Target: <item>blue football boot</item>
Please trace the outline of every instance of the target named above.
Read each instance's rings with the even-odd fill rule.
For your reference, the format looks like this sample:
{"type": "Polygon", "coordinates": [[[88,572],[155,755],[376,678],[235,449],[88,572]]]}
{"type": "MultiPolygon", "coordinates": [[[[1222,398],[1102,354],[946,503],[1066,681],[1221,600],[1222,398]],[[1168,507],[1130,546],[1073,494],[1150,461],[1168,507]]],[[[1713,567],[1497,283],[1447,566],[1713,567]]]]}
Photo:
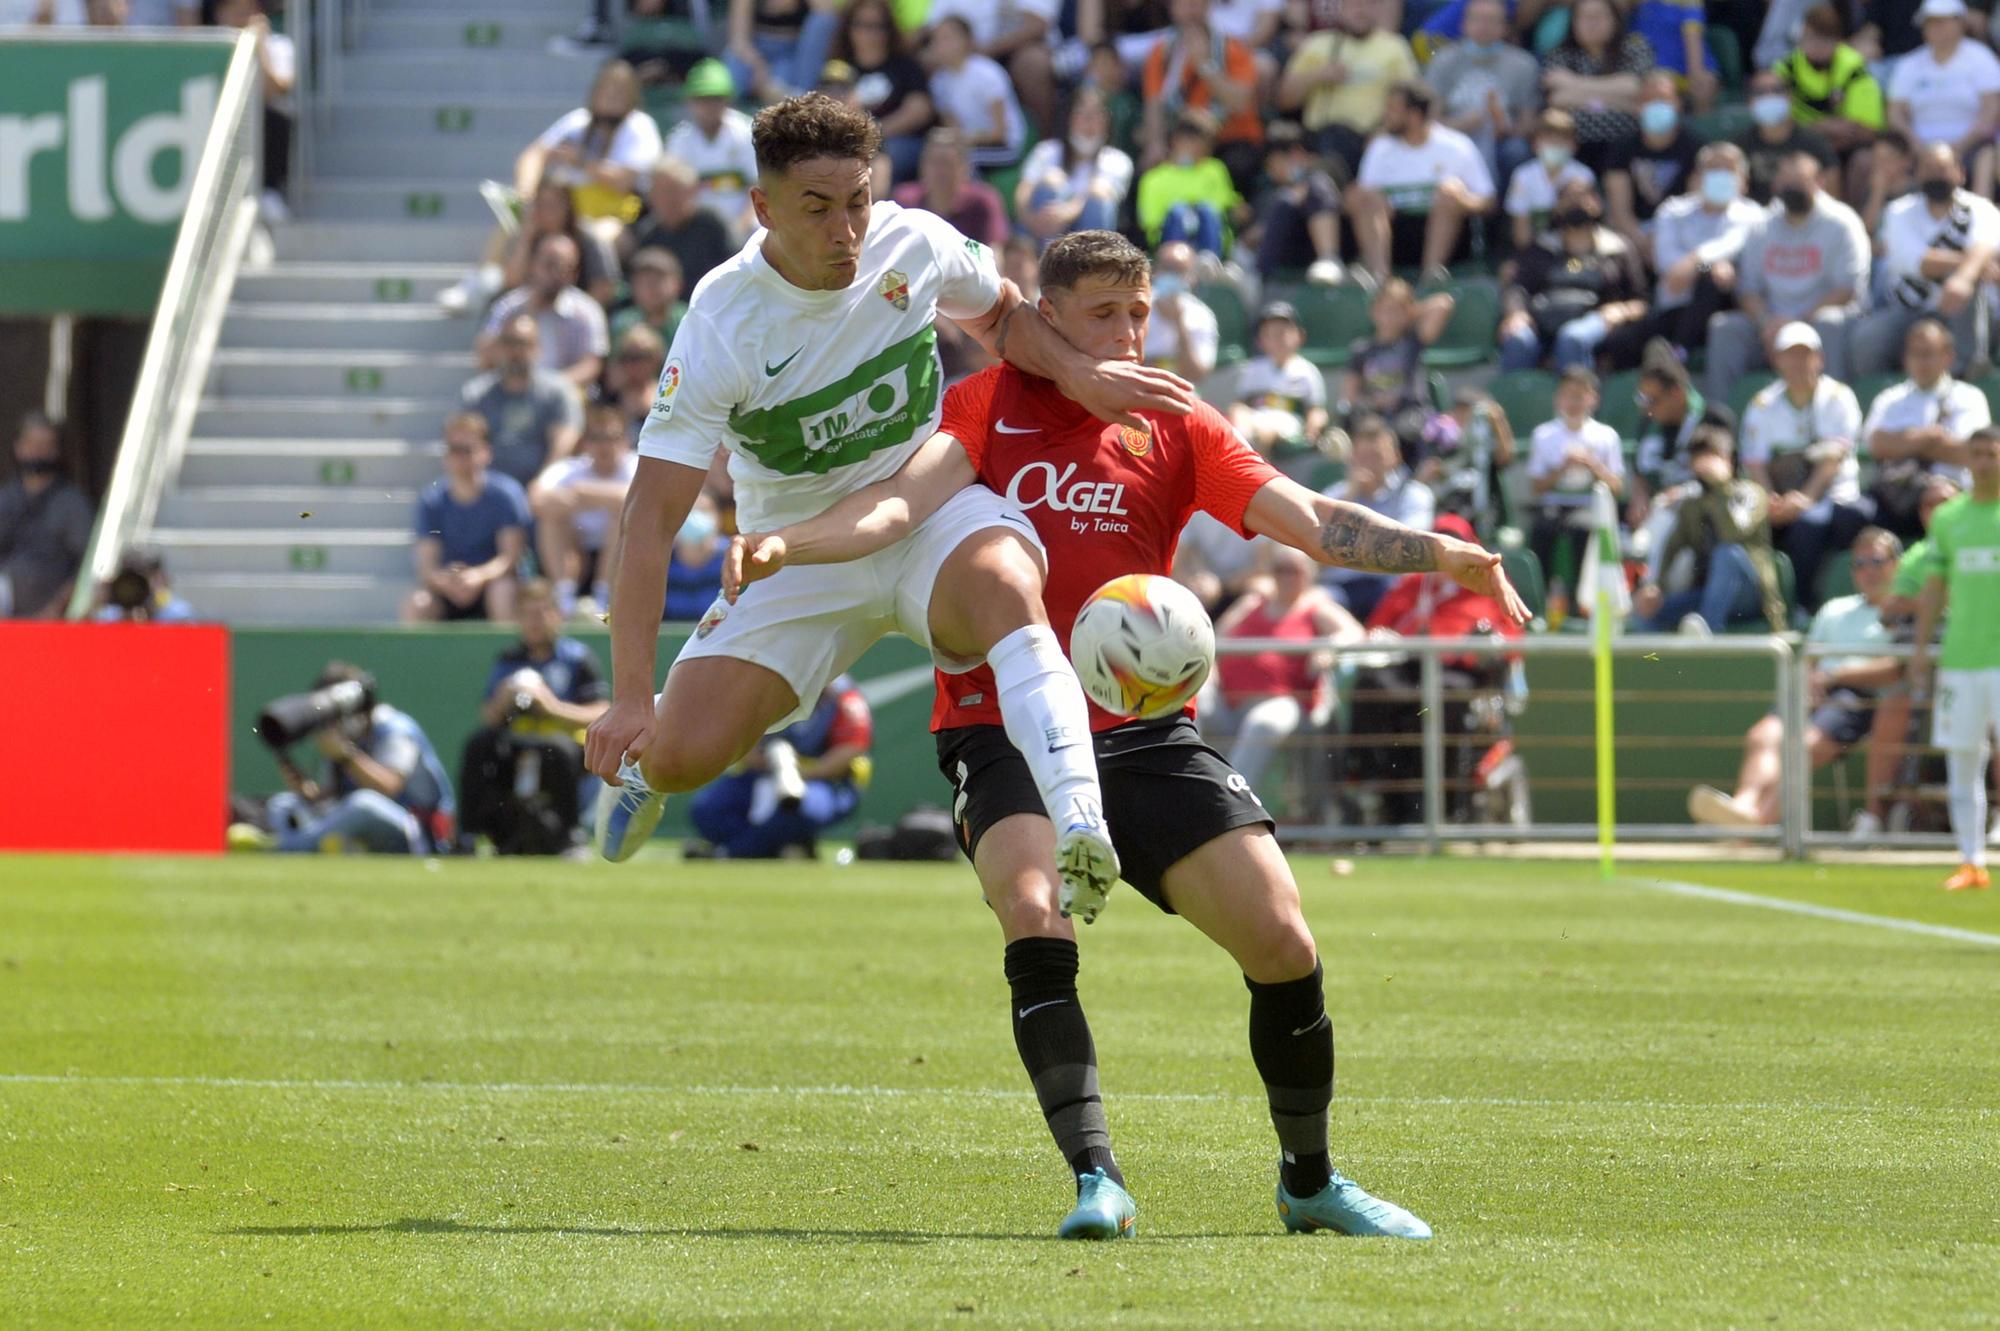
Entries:
{"type": "Polygon", "coordinates": [[[605,784],[600,792],[595,815],[595,839],[599,852],[604,859],[614,862],[628,861],[648,840],[662,817],[667,796],[649,789],[637,764],[628,762],[621,765],[619,775],[622,785],[605,784]]]}
{"type": "Polygon", "coordinates": [[[1067,1239],[1109,1240],[1132,1236],[1136,1227],[1136,1202],[1126,1190],[1100,1168],[1080,1175],[1077,1205],[1061,1223],[1058,1230],[1059,1237],[1067,1239]]]}
{"type": "Polygon", "coordinates": [[[1431,1226],[1398,1205],[1372,1196],[1355,1183],[1335,1171],[1328,1186],[1310,1198],[1297,1198],[1286,1189],[1281,1176],[1276,1195],[1278,1212],[1286,1229],[1297,1234],[1325,1229],[1352,1236],[1429,1240],[1432,1236],[1431,1226]]]}

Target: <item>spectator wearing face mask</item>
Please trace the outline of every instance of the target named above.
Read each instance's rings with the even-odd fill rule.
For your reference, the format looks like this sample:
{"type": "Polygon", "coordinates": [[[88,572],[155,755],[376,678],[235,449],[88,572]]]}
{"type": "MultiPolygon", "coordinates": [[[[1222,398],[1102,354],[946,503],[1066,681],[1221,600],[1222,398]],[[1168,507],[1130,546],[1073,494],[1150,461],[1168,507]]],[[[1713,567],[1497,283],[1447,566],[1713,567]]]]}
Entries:
{"type": "Polygon", "coordinates": [[[1647,225],[1668,199],[1686,190],[1693,175],[1700,144],[1684,125],[1678,91],[1671,75],[1661,71],[1643,80],[1637,132],[1620,141],[1606,156],[1604,190],[1611,224],[1643,258],[1651,250],[1647,225]]]}
{"type": "Polygon", "coordinates": [[[706,490],[698,496],[675,538],[670,555],[662,620],[677,622],[700,621],[720,596],[722,565],[727,543],[720,538],[719,510],[715,500],[706,490]]]}
{"type": "Polygon", "coordinates": [[[1243,245],[1254,247],[1258,271],[1267,281],[1278,275],[1305,272],[1310,281],[1336,285],[1344,275],[1338,256],[1340,245],[1340,198],[1338,188],[1306,150],[1299,125],[1280,120],[1267,129],[1266,177],[1270,185],[1257,201],[1253,224],[1244,232],[1243,245]]]}
{"type": "Polygon", "coordinates": [[[1887,122],[1884,92],[1861,53],[1845,41],[1847,29],[1839,8],[1829,3],[1815,3],[1805,11],[1797,46],[1773,65],[1773,72],[1791,91],[1793,121],[1821,135],[1849,164],[1847,198],[1864,198],[1868,173],[1868,149],[1887,122]]]}
{"type": "Polygon", "coordinates": [[[1204,252],[1220,255],[1228,243],[1228,222],[1244,205],[1227,166],[1211,153],[1213,122],[1204,112],[1189,110],[1173,128],[1170,157],[1146,171],[1139,179],[1135,216],[1151,244],[1185,240],[1204,252]]]}
{"type": "Polygon", "coordinates": [[[1542,99],[1539,65],[1531,53],[1507,40],[1507,7],[1503,0],[1473,0],[1463,6],[1463,37],[1433,57],[1426,74],[1442,94],[1441,122],[1467,135],[1482,152],[1495,179],[1503,179],[1530,156],[1529,136],[1542,99]]]}
{"type": "Polygon", "coordinates": [[[1600,223],[1600,203],[1591,184],[1580,179],[1564,184],[1553,219],[1553,233],[1521,254],[1516,282],[1504,295],[1505,311],[1499,332],[1502,369],[1508,371],[1534,368],[1548,352],[1558,370],[1593,367],[1598,349],[1613,329],[1637,322],[1648,312],[1643,270],[1624,238],[1600,223]]]}
{"type": "Polygon", "coordinates": [[[1596,185],[1595,173],[1574,158],[1577,143],[1574,119],[1566,112],[1554,108],[1543,112],[1535,123],[1534,157],[1515,171],[1507,187],[1503,208],[1508,217],[1514,248],[1519,251],[1527,250],[1553,214],[1561,188],[1573,182],[1589,186],[1596,185]]]}
{"type": "Polygon", "coordinates": [[[1868,307],[1870,243],[1856,214],[1821,189],[1818,161],[1802,149],[1783,160],[1776,185],[1782,207],[1769,215],[1747,240],[1738,268],[1738,311],[1716,314],[1710,322],[1708,344],[1708,395],[1726,401],[1739,378],[1750,370],[1769,366],[1772,343],[1781,329],[1794,321],[1810,323],[1824,343],[1827,372],[1843,381],[1849,380],[1847,345],[1851,321],[1868,307]]]}
{"type": "Polygon", "coordinates": [[[1928,313],[1944,320],[1951,329],[1958,354],[1954,370],[1962,373],[1983,356],[1981,308],[1992,306],[1995,255],[2000,252],[2000,211],[1987,199],[1964,188],[1964,174],[1950,144],[1934,142],[1918,151],[1917,192],[1888,205],[1878,236],[1889,294],[1883,305],[1857,322],[1849,345],[1852,374],[1859,376],[1896,368],[1908,329],[1928,313]]]}
{"type": "Polygon", "coordinates": [[[1614,369],[1630,369],[1640,365],[1647,342],[1661,337],[1684,355],[1705,344],[1709,318],[1733,306],[1737,279],[1736,262],[1751,233],[1764,221],[1764,211],[1743,196],[1746,174],[1745,156],[1736,145],[1724,142],[1706,145],[1699,151],[1695,177],[1688,192],[1667,200],[1656,213],[1652,228],[1654,261],[1659,277],[1648,314],[1613,331],[1602,350],[1614,369]]]}
{"type": "Polygon", "coordinates": [[[1110,120],[1103,94],[1086,84],[1073,94],[1068,113],[1068,131],[1065,137],[1040,141],[1027,155],[1015,195],[1015,213],[1029,233],[1044,243],[1070,231],[1092,229],[1115,229],[1120,208],[1134,181],[1134,166],[1129,156],[1109,143],[1110,120]]]}
{"type": "Polygon", "coordinates": [[[1194,294],[1193,283],[1196,255],[1189,243],[1174,241],[1161,246],[1155,258],[1152,280],[1153,307],[1149,317],[1145,364],[1168,369],[1199,385],[1215,367],[1220,339],[1218,322],[1212,310],[1194,294]]]}
{"type": "Polygon", "coordinates": [[[0,487],[0,617],[59,619],[65,610],[91,536],[94,508],[84,493],[63,476],[57,427],[41,413],[28,413],[20,423],[12,448],[16,474],[0,487]]]}
{"type": "Polygon", "coordinates": [[[1780,165],[1791,155],[1802,152],[1811,155],[1826,182],[1837,186],[1839,159],[1829,141],[1815,129],[1809,128],[1794,118],[1792,93],[1774,70],[1755,74],[1750,85],[1750,108],[1753,125],[1734,140],[1745,153],[1749,166],[1749,195],[1758,204],[1769,204],[1775,196],[1780,165]]]}

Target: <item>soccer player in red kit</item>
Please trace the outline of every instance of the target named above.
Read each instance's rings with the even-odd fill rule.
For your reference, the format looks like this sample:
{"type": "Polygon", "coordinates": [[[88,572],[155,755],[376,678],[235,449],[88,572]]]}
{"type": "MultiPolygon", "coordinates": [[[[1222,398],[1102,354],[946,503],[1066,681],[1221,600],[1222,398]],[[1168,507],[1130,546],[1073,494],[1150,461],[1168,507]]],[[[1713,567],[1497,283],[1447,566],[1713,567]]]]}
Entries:
{"type": "MultiPolygon", "coordinates": [[[[1198,507],[1245,535],[1265,534],[1327,562],[1379,572],[1439,571],[1527,618],[1495,555],[1466,540],[1408,529],[1369,510],[1317,495],[1276,472],[1206,404],[1185,417],[1151,416],[1148,430],[1099,422],[1045,381],[1001,364],[950,390],[939,432],[893,477],[853,493],[815,520],[737,538],[725,562],[726,595],[789,562],[844,562],[890,543],[965,486],[980,483],[1015,501],[1048,549],[1047,614],[1065,644],[1081,602],[1113,576],[1169,572],[1180,531],[1198,507]]],[[[1159,721],[1134,721],[1092,707],[1094,741],[1111,831],[1128,882],[1163,910],[1181,915],[1225,949],[1243,972],[1250,992],[1250,1042],[1281,1148],[1277,1206],[1286,1228],[1425,1239],[1430,1227],[1400,1206],[1375,1198],[1332,1168],[1327,1137],[1335,1055],[1317,949],[1270,818],[1244,778],[1203,742],[1189,712],[1159,721]]],[[[1091,1035],[1076,993],[1078,958],[1071,912],[1092,918],[1103,902],[1068,899],[1051,871],[1054,830],[995,707],[991,678],[978,671],[938,677],[933,719],[941,767],[956,788],[953,819],[1004,933],[1015,1039],[1051,1132],[1077,1179],[1077,1203],[1058,1229],[1064,1237],[1115,1238],[1132,1232],[1137,1211],[1111,1150],[1091,1035]]],[[[1140,359],[1151,305],[1150,265],[1144,254],[1114,232],[1084,231],[1058,238],[1042,256],[1043,310],[1067,339],[1089,354],[1140,359]]]]}

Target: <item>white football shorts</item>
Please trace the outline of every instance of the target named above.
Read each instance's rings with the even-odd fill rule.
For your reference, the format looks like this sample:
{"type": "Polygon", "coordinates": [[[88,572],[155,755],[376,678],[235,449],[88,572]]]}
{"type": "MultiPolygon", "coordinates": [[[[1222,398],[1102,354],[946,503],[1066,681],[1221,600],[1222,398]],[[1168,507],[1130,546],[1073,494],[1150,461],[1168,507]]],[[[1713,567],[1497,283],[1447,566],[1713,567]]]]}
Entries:
{"type": "Polygon", "coordinates": [[[962,489],[903,540],[868,557],[848,563],[787,566],[746,588],[734,607],[718,597],[678,654],[675,664],[704,657],[732,657],[763,666],[787,680],[799,704],[774,730],[810,714],[824,688],[885,634],[899,632],[930,649],[938,669],[960,674],[982,663],[950,656],[930,644],[927,618],[935,582],[945,561],[968,538],[986,529],[1005,528],[1030,542],[1046,574],[1046,553],[1032,523],[1015,505],[980,484],[962,489]]]}
{"type": "Polygon", "coordinates": [[[1985,747],[2000,721],[2000,670],[1990,669],[1969,670],[1939,669],[1936,673],[1932,727],[1932,743],[1938,748],[1950,751],[1973,751],[1985,747]]]}

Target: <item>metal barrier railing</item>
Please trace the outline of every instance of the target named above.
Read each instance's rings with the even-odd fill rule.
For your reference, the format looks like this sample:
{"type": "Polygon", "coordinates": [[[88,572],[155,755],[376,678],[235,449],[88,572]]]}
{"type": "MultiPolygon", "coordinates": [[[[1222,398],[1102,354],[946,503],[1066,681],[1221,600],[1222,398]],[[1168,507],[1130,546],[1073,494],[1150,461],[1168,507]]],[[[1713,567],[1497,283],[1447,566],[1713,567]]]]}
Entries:
{"type": "MultiPolygon", "coordinates": [[[[1601,829],[1595,821],[1542,822],[1520,817],[1464,820],[1448,817],[1447,803],[1466,794],[1463,782],[1448,789],[1446,715],[1460,703],[1487,701],[1498,686],[1448,690],[1445,662],[1465,657],[1501,662],[1542,657],[1591,658],[1596,646],[1588,637],[1548,633],[1517,639],[1492,637],[1375,639],[1344,644],[1323,640],[1236,638],[1218,643],[1218,655],[1270,652],[1286,655],[1326,655],[1351,666],[1392,657],[1417,664],[1416,695],[1405,700],[1417,710],[1420,762],[1420,814],[1416,819],[1375,822],[1346,821],[1320,812],[1339,808],[1340,800],[1313,801],[1315,816],[1280,820],[1280,834],[1291,840],[1315,842],[1415,841],[1434,852],[1447,840],[1542,842],[1597,840],[1601,829]]],[[[1652,661],[1679,658],[1763,658],[1769,661],[1771,696],[1785,724],[1786,755],[1780,769],[1780,820],[1775,827],[1715,829],[1678,821],[1619,821],[1614,830],[1621,839],[1660,841],[1733,840],[1776,844],[1787,856],[1802,856],[1807,846],[1811,790],[1802,747],[1806,716],[1803,669],[1790,641],[1780,636],[1728,636],[1705,640],[1675,635],[1631,635],[1615,638],[1614,657],[1652,661]]],[[[1332,731],[1305,736],[1301,744],[1321,748],[1346,742],[1332,731]]],[[[1631,701],[1647,696],[1621,681],[1615,696],[1631,701]]],[[[1361,735],[1361,748],[1381,744],[1381,736],[1361,735]]],[[[1666,738],[1687,747],[1697,741],[1691,734],[1666,738]]],[[[1645,780],[1628,772],[1620,775],[1619,784],[1645,780]]],[[[1220,733],[1213,739],[1227,752],[1229,735],[1220,733]]],[[[1367,789],[1372,798],[1385,784],[1374,780],[1367,789]]],[[[1741,741],[1740,731],[1727,737],[1732,751],[1741,741]]],[[[1576,702],[1595,692],[1581,688],[1576,702]]],[[[1330,783],[1324,789],[1340,793],[1345,789],[1330,783]]],[[[1708,742],[1722,748],[1722,736],[1708,742]]]]}
{"type": "Polygon", "coordinates": [[[73,619],[89,613],[99,586],[114,573],[126,546],[150,526],[163,486],[177,468],[206,382],[210,360],[244,248],[255,222],[261,164],[261,78],[254,39],[246,34],[236,40],[192,181],[182,221],[164,279],[110,482],[68,612],[73,619]]]}
{"type": "MultiPolygon", "coordinates": [[[[1887,710],[1894,717],[1907,704],[1901,735],[1884,735],[1878,725],[1856,747],[1865,751],[1885,741],[1896,747],[1899,767],[1916,771],[1893,778],[1884,800],[1892,809],[1883,830],[1868,835],[1868,846],[1897,849],[1945,849],[1954,845],[1948,830],[1929,832],[1910,830],[1909,823],[1928,821],[1949,828],[1942,810],[1927,810],[1927,806],[1943,804],[1941,775],[1929,780],[1922,775],[1923,765],[1943,753],[1929,742],[1930,697],[1912,694],[1904,681],[1876,693],[1877,717],[1887,710]]],[[[1810,814],[1814,799],[1810,756],[1806,740],[1808,712],[1802,704],[1797,725],[1785,728],[1785,767],[1805,774],[1799,812],[1805,848],[1853,848],[1858,844],[1850,833],[1813,829],[1810,814]]],[[[1876,657],[1908,661],[1914,649],[1905,644],[1859,647],[1809,642],[1800,646],[1798,670],[1802,697],[1805,692],[1803,681],[1815,662],[1830,657],[1876,657]]],[[[1838,761],[1824,768],[1836,783],[1827,793],[1838,801],[1848,799],[1841,776],[1843,769],[1838,761]]],[[[1864,806],[1871,793],[1865,780],[1860,796],[1864,806]]]]}

